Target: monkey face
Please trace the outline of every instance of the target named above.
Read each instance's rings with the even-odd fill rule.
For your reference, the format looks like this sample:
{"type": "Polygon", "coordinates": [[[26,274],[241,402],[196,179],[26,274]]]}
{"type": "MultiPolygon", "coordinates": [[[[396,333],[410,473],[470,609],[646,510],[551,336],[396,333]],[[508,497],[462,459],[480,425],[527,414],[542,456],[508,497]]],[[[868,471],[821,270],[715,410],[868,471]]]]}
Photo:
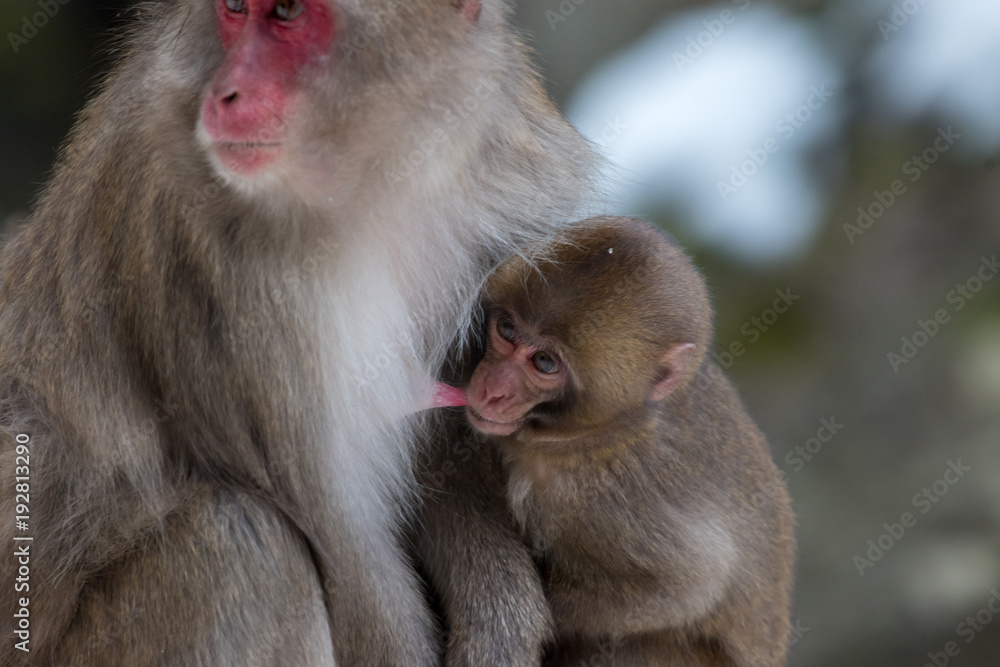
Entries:
{"type": "MultiPolygon", "coordinates": [[[[284,194],[323,207],[368,186],[372,168],[398,186],[408,178],[408,158],[415,152],[433,150],[441,140],[442,126],[471,125],[456,113],[471,96],[489,100],[495,87],[467,65],[474,53],[487,53],[479,42],[499,37],[491,31],[473,30],[482,10],[481,0],[411,0],[402,4],[393,0],[213,0],[217,42],[202,60],[220,58],[202,84],[196,136],[214,170],[246,194],[266,190],[266,200],[284,194]],[[414,113],[414,109],[446,109],[441,120],[414,113]],[[393,127],[396,141],[384,142],[385,127],[393,127]]],[[[185,0],[194,7],[209,0],[185,0]]]]}
{"type": "Polygon", "coordinates": [[[558,342],[538,335],[530,330],[510,313],[500,310],[491,314],[485,357],[475,369],[469,384],[467,413],[472,426],[485,433],[495,435],[510,435],[520,429],[526,418],[536,407],[563,394],[570,380],[568,367],[563,360],[558,342]]]}
{"type": "Polygon", "coordinates": [[[200,132],[216,165],[231,173],[249,177],[282,160],[288,152],[288,130],[302,102],[303,91],[311,86],[321,64],[329,59],[334,40],[335,19],[332,7],[323,0],[216,0],[216,11],[220,40],[225,53],[223,63],[215,72],[202,100],[200,123],[200,132]]]}
{"type": "Polygon", "coordinates": [[[690,378],[701,363],[710,328],[710,310],[700,277],[680,250],[648,225],[631,219],[609,217],[592,219],[548,246],[532,260],[516,256],[496,270],[486,285],[483,309],[490,315],[485,358],[475,370],[469,387],[467,412],[473,427],[496,436],[517,433],[520,440],[548,442],[617,429],[653,414],[656,406],[690,378]]]}

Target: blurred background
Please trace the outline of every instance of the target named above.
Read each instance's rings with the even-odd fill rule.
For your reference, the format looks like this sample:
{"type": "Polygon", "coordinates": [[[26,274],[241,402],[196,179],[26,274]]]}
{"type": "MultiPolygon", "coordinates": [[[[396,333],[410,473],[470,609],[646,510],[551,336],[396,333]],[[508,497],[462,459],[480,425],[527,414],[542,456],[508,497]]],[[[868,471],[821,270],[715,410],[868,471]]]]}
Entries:
{"type": "MultiPolygon", "coordinates": [[[[798,518],[799,552],[791,666],[1000,666],[1000,103],[1000,4],[995,0],[724,0],[709,3],[662,0],[539,0],[521,3],[516,17],[557,101],[572,120],[609,158],[608,176],[614,192],[608,211],[642,215],[664,226],[689,248],[711,283],[717,312],[715,359],[735,380],[751,412],[771,439],[775,458],[789,482],[798,518]]],[[[24,220],[75,114],[113,57],[108,38],[132,2],[112,0],[2,0],[0,15],[0,226],[24,220]]]]}

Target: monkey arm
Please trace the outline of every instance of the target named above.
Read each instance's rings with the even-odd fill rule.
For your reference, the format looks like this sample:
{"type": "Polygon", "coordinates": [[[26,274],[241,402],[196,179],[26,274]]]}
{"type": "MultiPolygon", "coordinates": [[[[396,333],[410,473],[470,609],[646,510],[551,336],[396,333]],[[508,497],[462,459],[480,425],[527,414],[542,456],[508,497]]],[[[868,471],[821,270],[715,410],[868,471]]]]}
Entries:
{"type": "Polygon", "coordinates": [[[424,497],[420,532],[416,540],[418,553],[442,606],[447,627],[446,667],[479,667],[490,665],[524,667],[540,665],[543,644],[551,638],[551,619],[538,570],[515,527],[504,501],[503,472],[488,443],[469,435],[460,424],[450,423],[446,436],[438,439],[426,454],[418,477],[424,497]]]}

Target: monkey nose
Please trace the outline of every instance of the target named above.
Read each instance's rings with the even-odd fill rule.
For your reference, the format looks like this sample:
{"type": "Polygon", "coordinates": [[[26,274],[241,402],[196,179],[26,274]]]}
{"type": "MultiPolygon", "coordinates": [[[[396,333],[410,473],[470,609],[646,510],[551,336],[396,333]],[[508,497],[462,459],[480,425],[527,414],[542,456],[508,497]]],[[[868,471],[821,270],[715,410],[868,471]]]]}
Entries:
{"type": "Polygon", "coordinates": [[[495,421],[504,421],[503,416],[509,413],[516,403],[518,395],[518,384],[516,376],[503,368],[494,368],[473,377],[468,394],[469,404],[495,421]]]}
{"type": "Polygon", "coordinates": [[[508,388],[499,383],[489,384],[485,389],[483,397],[483,403],[492,407],[497,407],[507,401],[511,393],[508,388]]]}

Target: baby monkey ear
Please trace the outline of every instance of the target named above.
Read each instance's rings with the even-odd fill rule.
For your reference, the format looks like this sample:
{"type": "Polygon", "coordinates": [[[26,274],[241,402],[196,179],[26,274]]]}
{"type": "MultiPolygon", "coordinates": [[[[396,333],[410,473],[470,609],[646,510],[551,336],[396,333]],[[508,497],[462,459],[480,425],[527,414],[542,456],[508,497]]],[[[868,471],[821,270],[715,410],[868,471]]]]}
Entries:
{"type": "Polygon", "coordinates": [[[652,388],[650,397],[653,402],[659,402],[671,394],[678,386],[686,374],[689,365],[694,355],[696,345],[691,343],[684,343],[671,346],[659,359],[661,370],[652,388]]]}

